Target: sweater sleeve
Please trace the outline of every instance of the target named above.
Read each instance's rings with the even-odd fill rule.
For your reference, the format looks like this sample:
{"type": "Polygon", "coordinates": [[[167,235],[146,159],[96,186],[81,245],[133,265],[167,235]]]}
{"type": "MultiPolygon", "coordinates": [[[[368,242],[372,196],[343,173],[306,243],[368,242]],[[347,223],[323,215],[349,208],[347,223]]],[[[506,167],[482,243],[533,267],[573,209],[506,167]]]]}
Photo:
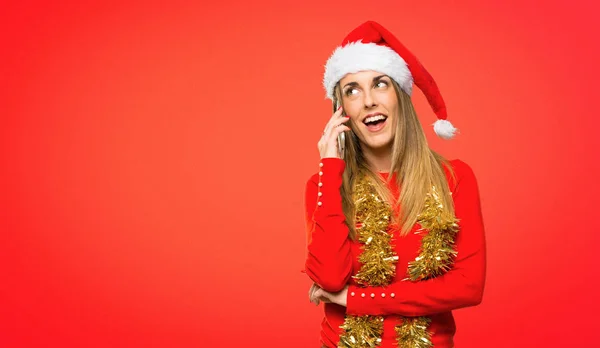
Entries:
{"type": "Polygon", "coordinates": [[[337,158],[323,158],[320,163],[320,172],[309,179],[306,185],[305,196],[305,210],[307,238],[307,254],[305,262],[305,268],[307,275],[323,289],[330,292],[336,292],[342,290],[352,275],[352,257],[348,235],[349,230],[346,224],[342,206],[342,199],[340,191],[345,164],[344,160],[337,158]]]}
{"type": "Polygon", "coordinates": [[[483,223],[477,182],[472,170],[466,163],[457,160],[456,166],[457,178],[457,186],[453,193],[456,216],[459,220],[459,229],[455,242],[455,246],[457,253],[453,267],[446,273],[435,278],[413,282],[409,280],[396,281],[386,287],[358,287],[354,285],[349,285],[347,299],[347,313],[353,315],[385,315],[394,314],[406,316],[421,316],[450,311],[465,307],[478,305],[482,300],[485,281],[486,267],[486,249],[483,223]],[[460,169],[461,176],[457,177],[460,169]]]}

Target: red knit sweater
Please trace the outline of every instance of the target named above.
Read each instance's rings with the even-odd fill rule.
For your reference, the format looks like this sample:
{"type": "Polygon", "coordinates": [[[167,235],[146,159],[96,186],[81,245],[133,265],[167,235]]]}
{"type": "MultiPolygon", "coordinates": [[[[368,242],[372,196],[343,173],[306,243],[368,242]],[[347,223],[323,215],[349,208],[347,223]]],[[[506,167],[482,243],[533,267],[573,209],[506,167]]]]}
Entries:
{"type": "MultiPolygon", "coordinates": [[[[361,243],[350,241],[342,207],[340,191],[345,162],[337,158],[323,158],[321,170],[322,187],[318,188],[319,174],[315,174],[308,180],[305,193],[306,221],[308,248],[305,270],[309,277],[327,292],[338,292],[349,283],[347,307],[329,303],[324,304],[325,315],[321,327],[321,346],[337,347],[345,314],[358,315],[384,315],[384,329],[380,348],[397,347],[394,326],[401,324],[401,316],[426,316],[432,319],[428,329],[435,348],[453,347],[453,337],[456,330],[452,310],[477,305],[482,301],[486,269],[486,252],[484,230],[477,181],[471,168],[459,159],[450,161],[456,175],[455,182],[444,167],[455,206],[455,214],[460,228],[455,241],[455,248],[458,254],[451,270],[441,276],[425,281],[400,281],[407,277],[408,263],[417,257],[423,235],[414,233],[419,227],[418,222],[407,236],[400,238],[398,229],[392,228],[394,250],[399,257],[394,280],[390,285],[382,287],[364,287],[357,285],[352,278],[360,269],[359,257],[361,243]]],[[[390,188],[397,198],[399,190],[393,179],[390,188]]],[[[384,178],[388,175],[382,172],[384,178]]]]}

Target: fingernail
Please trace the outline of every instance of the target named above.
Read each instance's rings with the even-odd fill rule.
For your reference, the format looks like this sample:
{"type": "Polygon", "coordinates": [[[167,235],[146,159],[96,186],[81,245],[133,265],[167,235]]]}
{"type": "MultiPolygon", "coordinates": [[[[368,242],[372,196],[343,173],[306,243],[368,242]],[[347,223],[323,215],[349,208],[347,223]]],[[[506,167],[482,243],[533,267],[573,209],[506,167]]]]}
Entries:
{"type": "Polygon", "coordinates": [[[349,119],[351,117],[347,115],[345,117],[349,119]]]}
{"type": "Polygon", "coordinates": [[[337,110],[339,111],[342,107],[343,106],[339,106],[337,110]]]}

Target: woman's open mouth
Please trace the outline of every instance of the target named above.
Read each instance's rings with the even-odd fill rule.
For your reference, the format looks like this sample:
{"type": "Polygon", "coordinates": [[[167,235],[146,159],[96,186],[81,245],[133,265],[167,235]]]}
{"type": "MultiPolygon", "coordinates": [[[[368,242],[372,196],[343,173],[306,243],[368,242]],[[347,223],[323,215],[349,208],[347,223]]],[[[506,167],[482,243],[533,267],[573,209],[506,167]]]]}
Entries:
{"type": "Polygon", "coordinates": [[[380,114],[377,115],[368,117],[367,117],[363,122],[367,128],[370,132],[376,132],[382,129],[385,125],[387,118],[387,116],[380,114]]]}

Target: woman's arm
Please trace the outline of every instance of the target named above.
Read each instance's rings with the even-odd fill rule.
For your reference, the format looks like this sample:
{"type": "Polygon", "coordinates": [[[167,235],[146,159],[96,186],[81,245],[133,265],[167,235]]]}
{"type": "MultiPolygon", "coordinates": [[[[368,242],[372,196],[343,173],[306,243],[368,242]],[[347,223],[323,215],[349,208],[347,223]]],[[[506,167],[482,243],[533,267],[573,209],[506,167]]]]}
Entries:
{"type": "Polygon", "coordinates": [[[347,294],[347,313],[354,315],[382,315],[395,314],[407,316],[418,316],[444,312],[464,307],[477,305],[481,302],[485,283],[486,265],[486,250],[484,229],[477,181],[471,168],[462,161],[457,161],[456,168],[457,173],[461,173],[457,186],[453,193],[456,217],[460,219],[459,224],[460,228],[455,242],[455,246],[458,253],[452,269],[443,275],[428,280],[412,282],[408,280],[395,282],[385,287],[361,287],[350,285],[347,294]]]}
{"type": "Polygon", "coordinates": [[[342,207],[342,198],[340,192],[345,163],[341,158],[323,158],[321,161],[320,174],[312,177],[307,181],[305,196],[307,243],[308,252],[305,264],[306,274],[325,291],[335,292],[342,290],[352,275],[352,258],[348,236],[348,229],[342,207]]]}

